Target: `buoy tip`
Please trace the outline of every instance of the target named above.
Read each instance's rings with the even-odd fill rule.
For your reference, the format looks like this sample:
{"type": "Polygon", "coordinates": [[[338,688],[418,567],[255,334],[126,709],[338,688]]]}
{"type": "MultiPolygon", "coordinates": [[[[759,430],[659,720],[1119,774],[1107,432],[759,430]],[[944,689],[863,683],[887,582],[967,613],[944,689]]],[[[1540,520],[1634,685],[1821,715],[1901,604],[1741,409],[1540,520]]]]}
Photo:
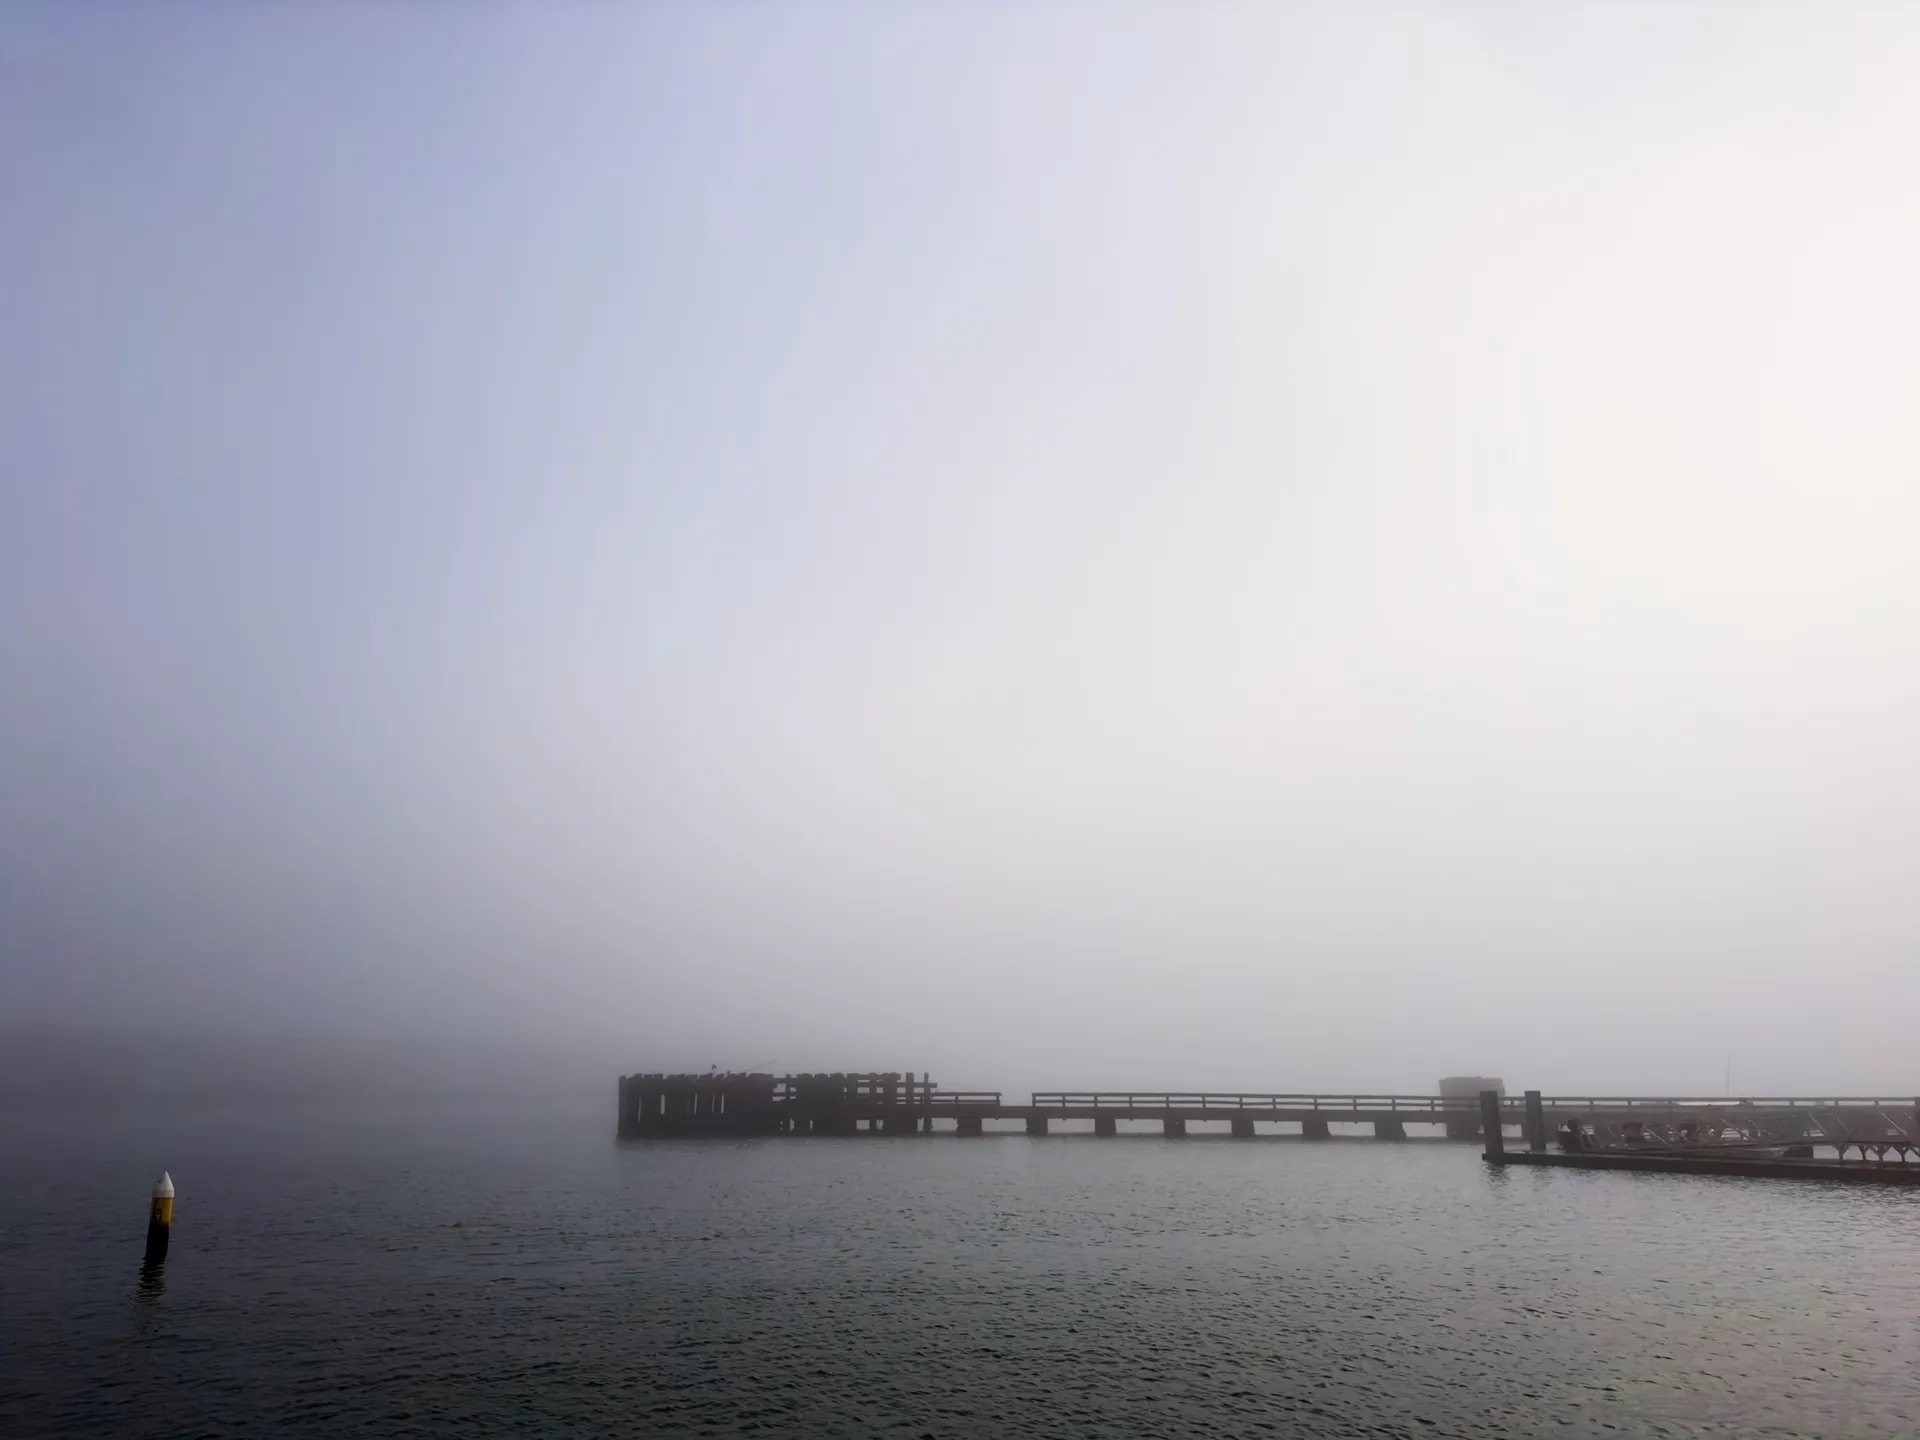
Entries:
{"type": "Polygon", "coordinates": [[[173,1198],[175,1191],[169,1173],[164,1171],[154,1187],[153,1194],[155,1198],[173,1198]]]}

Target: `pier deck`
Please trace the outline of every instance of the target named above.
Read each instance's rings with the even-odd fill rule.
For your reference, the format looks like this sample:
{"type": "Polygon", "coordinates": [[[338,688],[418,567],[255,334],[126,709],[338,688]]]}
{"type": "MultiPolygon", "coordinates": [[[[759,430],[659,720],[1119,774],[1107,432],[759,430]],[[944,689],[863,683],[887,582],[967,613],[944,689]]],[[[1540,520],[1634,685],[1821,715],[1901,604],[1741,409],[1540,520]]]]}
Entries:
{"type": "Polygon", "coordinates": [[[1504,1166],[1630,1171],[1634,1172],[1757,1178],[1783,1178],[1913,1186],[1920,1186],[1920,1164],[1898,1161],[1882,1163],[1870,1160],[1742,1156],[1718,1157],[1648,1153],[1572,1153],[1515,1151],[1488,1157],[1491,1163],[1504,1166]]]}

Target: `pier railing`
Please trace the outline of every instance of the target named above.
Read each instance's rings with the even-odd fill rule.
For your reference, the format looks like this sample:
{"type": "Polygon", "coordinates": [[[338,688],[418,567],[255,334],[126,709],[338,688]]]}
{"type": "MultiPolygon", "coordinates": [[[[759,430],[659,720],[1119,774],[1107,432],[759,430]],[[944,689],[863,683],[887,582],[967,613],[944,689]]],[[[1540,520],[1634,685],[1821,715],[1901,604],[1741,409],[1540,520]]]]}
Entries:
{"type": "MultiPolygon", "coordinates": [[[[1605,1097],[1543,1096],[1542,1105],[1564,1109],[1619,1110],[1667,1110],[1684,1109],[1753,1110],[1794,1109],[1808,1111],[1824,1109],[1867,1109],[1892,1108],[1911,1110],[1916,1104],[1915,1097],[1842,1097],[1820,1098],[1796,1097],[1605,1097]]],[[[1503,1108],[1518,1108],[1523,1102],[1521,1097],[1509,1096],[1502,1099],[1503,1108]]]]}
{"type": "MultiPolygon", "coordinates": [[[[1344,1113],[1390,1114],[1416,1120],[1425,1116],[1439,1122],[1480,1115],[1477,1097],[1239,1092],[1176,1092],[1058,1091],[1031,1093],[1031,1108],[1036,1111],[1061,1110],[1202,1110],[1228,1117],[1243,1111],[1297,1111],[1337,1118],[1344,1113]]],[[[1806,1114],[1883,1111],[1898,1115],[1912,1115],[1918,1103],[1914,1097],[1768,1097],[1544,1096],[1540,1104],[1549,1111],[1615,1115],[1692,1113],[1737,1116],[1793,1110],[1806,1114]]],[[[1524,1112],[1524,1096],[1510,1095],[1501,1100],[1502,1115],[1519,1116],[1524,1112]]]]}
{"type": "Polygon", "coordinates": [[[1088,1092],[1031,1092],[1031,1106],[1037,1110],[1062,1109],[1166,1110],[1179,1109],[1217,1110],[1227,1117],[1238,1111],[1303,1110],[1335,1117],[1343,1113],[1385,1111],[1408,1116],[1433,1116],[1445,1119],[1477,1112],[1478,1101],[1470,1097],[1371,1095],[1314,1095],[1266,1093],[1192,1092],[1088,1092]]]}

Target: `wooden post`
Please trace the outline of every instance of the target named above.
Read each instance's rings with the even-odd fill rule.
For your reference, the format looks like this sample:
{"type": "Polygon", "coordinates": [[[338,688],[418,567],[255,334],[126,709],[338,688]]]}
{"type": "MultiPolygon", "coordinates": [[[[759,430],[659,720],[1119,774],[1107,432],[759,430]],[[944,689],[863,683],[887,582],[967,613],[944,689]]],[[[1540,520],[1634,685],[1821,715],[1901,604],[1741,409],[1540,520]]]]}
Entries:
{"type": "Polygon", "coordinates": [[[1529,1150],[1536,1153],[1544,1152],[1547,1148],[1547,1142],[1541,1092],[1537,1090],[1526,1090],[1525,1095],[1525,1133],[1529,1150]]]}
{"type": "Polygon", "coordinates": [[[1484,1143],[1484,1157],[1490,1161],[1501,1161],[1504,1156],[1504,1143],[1500,1097],[1497,1090],[1481,1090],[1480,1095],[1481,1125],[1484,1143]]]}

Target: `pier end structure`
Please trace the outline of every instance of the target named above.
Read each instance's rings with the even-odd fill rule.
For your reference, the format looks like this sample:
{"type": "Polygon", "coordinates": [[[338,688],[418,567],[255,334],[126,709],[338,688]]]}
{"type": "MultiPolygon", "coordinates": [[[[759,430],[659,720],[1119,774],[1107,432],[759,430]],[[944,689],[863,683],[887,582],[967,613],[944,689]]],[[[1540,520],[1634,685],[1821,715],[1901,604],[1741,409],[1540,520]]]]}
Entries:
{"type": "MultiPolygon", "coordinates": [[[[851,1135],[867,1130],[894,1135],[920,1135],[930,1123],[936,1089],[929,1076],[903,1072],[834,1072],[785,1075],[714,1071],[703,1073],[640,1073],[619,1077],[618,1137],[622,1138],[722,1137],[784,1134],[851,1135]]],[[[987,1097],[997,1106],[1000,1096],[987,1097]]]]}
{"type": "Polygon", "coordinates": [[[777,1133],[774,1099],[777,1083],[774,1075],[759,1073],[710,1072],[703,1074],[635,1074],[619,1078],[619,1134],[622,1138],[769,1134],[777,1133]]]}

